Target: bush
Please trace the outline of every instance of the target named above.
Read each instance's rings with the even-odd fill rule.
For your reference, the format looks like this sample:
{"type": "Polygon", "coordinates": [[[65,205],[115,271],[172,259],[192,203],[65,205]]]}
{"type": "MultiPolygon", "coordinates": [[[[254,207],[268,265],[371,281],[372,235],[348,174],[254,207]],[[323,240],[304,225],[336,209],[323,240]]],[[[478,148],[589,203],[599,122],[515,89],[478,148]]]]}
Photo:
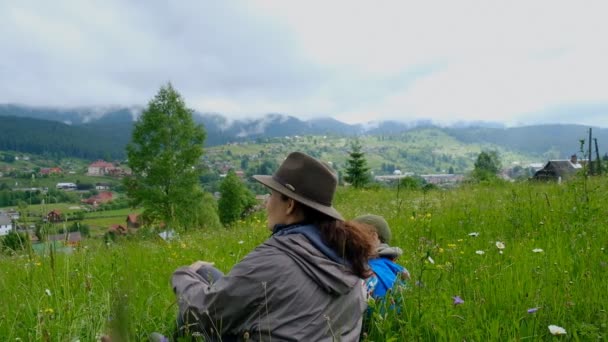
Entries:
{"type": "Polygon", "coordinates": [[[22,250],[29,249],[31,245],[29,235],[26,233],[19,233],[12,231],[2,239],[1,244],[2,250],[4,251],[13,253],[22,250]]]}
{"type": "Polygon", "coordinates": [[[80,232],[80,234],[84,237],[88,237],[90,234],[90,227],[87,225],[80,222],[74,222],[69,228],[69,232],[80,232]]]}

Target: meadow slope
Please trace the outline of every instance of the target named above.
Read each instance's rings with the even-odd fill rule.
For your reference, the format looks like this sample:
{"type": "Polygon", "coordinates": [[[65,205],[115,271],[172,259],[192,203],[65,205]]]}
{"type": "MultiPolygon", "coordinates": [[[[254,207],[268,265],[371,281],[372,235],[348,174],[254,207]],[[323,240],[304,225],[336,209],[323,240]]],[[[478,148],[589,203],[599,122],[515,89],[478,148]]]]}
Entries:
{"type": "MultiPolygon", "coordinates": [[[[448,191],[410,192],[385,189],[375,190],[339,189],[335,205],[347,218],[366,213],[384,214],[394,230],[394,243],[406,251],[399,262],[407,267],[413,276],[408,288],[393,295],[389,300],[390,308],[377,308],[368,326],[367,341],[429,341],[433,340],[468,341],[546,340],[551,338],[548,325],[558,325],[566,330],[565,340],[595,340],[608,338],[608,306],[608,207],[608,178],[590,180],[578,179],[566,184],[529,184],[471,185],[448,191]]],[[[249,251],[268,237],[264,213],[256,213],[227,230],[187,232],[168,244],[153,234],[145,234],[106,245],[99,239],[92,239],[68,256],[51,253],[0,257],[0,335],[3,340],[93,341],[111,331],[132,341],[144,340],[151,331],[170,332],[174,324],[176,305],[169,281],[172,270],[195,260],[214,261],[221,270],[227,271],[249,251]]]]}

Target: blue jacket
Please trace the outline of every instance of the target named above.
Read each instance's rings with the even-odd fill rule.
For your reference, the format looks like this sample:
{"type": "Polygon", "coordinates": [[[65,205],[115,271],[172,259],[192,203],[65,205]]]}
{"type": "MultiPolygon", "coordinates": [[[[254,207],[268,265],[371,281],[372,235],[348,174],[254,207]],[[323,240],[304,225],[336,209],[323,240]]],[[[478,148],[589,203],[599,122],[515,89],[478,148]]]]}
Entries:
{"type": "Polygon", "coordinates": [[[402,284],[400,277],[401,274],[408,271],[403,266],[399,265],[387,258],[381,257],[369,260],[369,265],[374,274],[366,279],[366,286],[369,294],[375,299],[381,298],[385,296],[386,292],[394,287],[396,282],[402,284]]]}

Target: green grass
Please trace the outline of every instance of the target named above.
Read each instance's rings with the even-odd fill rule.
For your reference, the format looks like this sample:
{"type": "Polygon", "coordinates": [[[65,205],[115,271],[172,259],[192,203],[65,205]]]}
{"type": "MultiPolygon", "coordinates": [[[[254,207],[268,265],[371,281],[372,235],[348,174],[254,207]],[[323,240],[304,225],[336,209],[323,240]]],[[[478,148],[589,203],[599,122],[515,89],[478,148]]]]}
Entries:
{"type": "MultiPolygon", "coordinates": [[[[405,251],[399,262],[408,268],[413,276],[408,289],[394,294],[394,308],[376,309],[367,336],[368,341],[486,341],[551,340],[548,326],[553,324],[565,328],[568,334],[560,339],[577,341],[604,340],[608,337],[608,265],[608,209],[605,204],[608,197],[608,180],[604,178],[585,183],[579,179],[567,184],[507,184],[466,186],[451,191],[407,192],[383,189],[377,190],[339,189],[335,205],[347,217],[370,213],[385,215],[393,230],[393,243],[405,251]],[[502,255],[495,244],[498,240],[506,245],[502,255]],[[453,296],[460,296],[465,302],[454,306],[453,296]],[[527,313],[529,308],[539,308],[536,313],[527,313]],[[477,231],[479,236],[468,236],[477,231]],[[539,247],[543,252],[533,253],[539,247]]],[[[39,256],[31,255],[0,257],[0,336],[9,342],[19,337],[23,340],[92,341],[99,335],[112,330],[122,332],[133,341],[144,340],[151,331],[168,332],[172,329],[177,308],[169,282],[172,270],[197,260],[214,261],[221,270],[227,271],[245,255],[268,237],[262,212],[228,229],[188,232],[175,242],[167,243],[159,239],[137,237],[106,246],[100,239],[91,239],[70,255],[39,256]]]]}

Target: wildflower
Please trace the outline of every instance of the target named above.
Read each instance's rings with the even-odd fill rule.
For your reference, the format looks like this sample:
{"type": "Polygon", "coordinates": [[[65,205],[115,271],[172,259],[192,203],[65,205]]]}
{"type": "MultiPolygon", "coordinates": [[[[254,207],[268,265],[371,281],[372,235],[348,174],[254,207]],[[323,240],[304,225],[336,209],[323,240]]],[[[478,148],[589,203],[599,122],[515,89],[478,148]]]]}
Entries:
{"type": "Polygon", "coordinates": [[[496,244],[495,244],[498,249],[501,250],[505,248],[505,244],[503,242],[499,241],[497,241],[496,244]]]}
{"type": "Polygon", "coordinates": [[[475,253],[479,255],[483,255],[485,252],[482,250],[477,250],[475,253]]]}
{"type": "Polygon", "coordinates": [[[444,249],[440,247],[438,251],[439,253],[443,253],[444,251],[444,249]]]}
{"type": "Polygon", "coordinates": [[[539,308],[540,307],[533,307],[535,308],[531,308],[527,310],[527,313],[531,314],[537,312],[539,308]]]}
{"type": "Polygon", "coordinates": [[[431,264],[435,264],[435,262],[431,256],[428,256],[428,260],[431,264]]]}
{"type": "Polygon", "coordinates": [[[539,248],[536,248],[531,251],[535,253],[540,253],[544,252],[543,249],[539,248]]]}
{"type": "Polygon", "coordinates": [[[454,244],[448,244],[447,246],[450,248],[454,248],[458,245],[454,244]]]}
{"type": "Polygon", "coordinates": [[[461,239],[456,240],[459,242],[463,242],[465,240],[461,239]]]}
{"type": "Polygon", "coordinates": [[[563,335],[567,334],[566,330],[564,328],[554,325],[549,325],[548,328],[549,329],[551,334],[554,335],[563,335]]]}
{"type": "Polygon", "coordinates": [[[49,289],[45,289],[45,293],[48,294],[46,295],[50,297],[52,294],[50,290],[49,289]]]}
{"type": "Polygon", "coordinates": [[[457,295],[457,296],[452,297],[453,301],[454,306],[455,305],[459,305],[464,303],[464,301],[461,297],[457,295]]]}
{"type": "Polygon", "coordinates": [[[54,312],[55,311],[51,308],[46,308],[44,311],[45,315],[46,314],[52,315],[54,312]]]}
{"type": "Polygon", "coordinates": [[[469,236],[475,237],[479,236],[479,232],[472,232],[467,235],[469,236]]]}
{"type": "Polygon", "coordinates": [[[242,240],[238,241],[238,244],[243,244],[244,242],[245,241],[242,240]]]}

